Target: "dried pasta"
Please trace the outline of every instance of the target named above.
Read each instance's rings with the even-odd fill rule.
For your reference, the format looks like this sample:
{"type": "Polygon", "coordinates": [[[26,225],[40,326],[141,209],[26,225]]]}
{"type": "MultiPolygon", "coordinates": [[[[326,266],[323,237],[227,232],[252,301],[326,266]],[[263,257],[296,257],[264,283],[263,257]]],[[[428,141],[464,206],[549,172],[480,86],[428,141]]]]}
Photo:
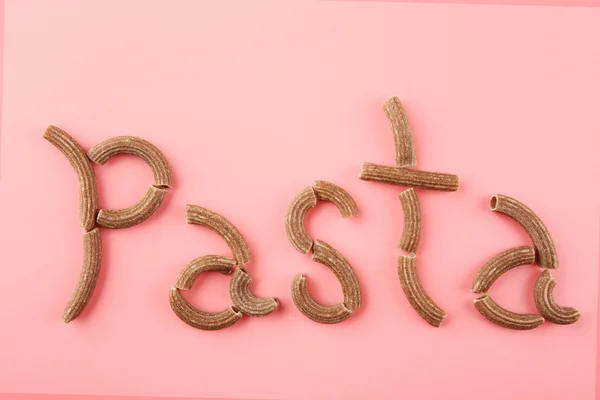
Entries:
{"type": "Polygon", "coordinates": [[[385,183],[408,187],[445,191],[456,191],[459,187],[459,180],[458,176],[450,174],[425,171],[400,167],[387,166],[364,162],[361,166],[359,175],[359,179],[369,181],[385,183]]]}
{"type": "Polygon", "coordinates": [[[344,304],[348,309],[353,310],[361,307],[362,301],[361,288],[355,273],[351,266],[343,256],[335,249],[326,243],[320,240],[315,240],[313,249],[312,260],[327,266],[335,274],[341,285],[344,298],[344,304]]]}
{"type": "Polygon", "coordinates": [[[356,204],[350,195],[342,188],[332,183],[324,181],[316,181],[313,187],[305,188],[293,201],[288,210],[286,217],[286,229],[289,240],[297,250],[305,254],[313,250],[312,259],[328,267],[335,274],[341,285],[344,296],[344,302],[333,306],[324,306],[319,304],[311,297],[303,274],[297,275],[292,284],[292,293],[295,304],[301,312],[314,321],[329,324],[338,323],[350,317],[354,309],[361,307],[362,301],[361,289],[356,274],[345,258],[341,254],[324,242],[310,238],[305,231],[304,220],[309,209],[315,206],[318,200],[333,202],[344,218],[358,215],[358,210],[356,204]]]}
{"type": "Polygon", "coordinates": [[[232,273],[235,266],[235,260],[231,259],[232,258],[216,255],[206,255],[195,259],[188,263],[180,273],[180,274],[175,287],[182,290],[187,290],[191,289],[196,279],[201,273],[206,272],[213,271],[228,275],[232,273]]]}
{"type": "Polygon", "coordinates": [[[144,197],[136,204],[128,208],[115,210],[105,209],[101,209],[98,214],[97,219],[98,225],[104,228],[118,229],[132,227],[144,221],[153,215],[158,209],[162,203],[167,192],[167,190],[150,185],[144,197]]]}
{"type": "Polygon", "coordinates": [[[522,203],[514,199],[504,195],[496,194],[490,199],[490,210],[502,213],[510,217],[520,224],[527,232],[533,241],[537,255],[538,265],[543,268],[554,269],[558,268],[558,259],[553,241],[546,227],[537,215],[530,209],[522,203]]]}
{"type": "Polygon", "coordinates": [[[265,316],[273,312],[278,308],[279,304],[278,300],[272,297],[266,298],[260,298],[253,295],[250,289],[252,279],[247,270],[242,267],[238,267],[234,272],[230,284],[230,295],[235,307],[245,315],[254,316],[265,316]]]}
{"type": "Polygon", "coordinates": [[[497,279],[509,270],[518,266],[533,264],[535,261],[535,251],[533,246],[520,246],[505,251],[494,257],[483,266],[474,279],[472,286],[472,292],[477,293],[486,293],[497,279]]]}
{"type": "Polygon", "coordinates": [[[572,324],[578,321],[580,317],[580,312],[572,307],[563,307],[556,304],[553,296],[553,292],[556,282],[553,278],[549,270],[544,270],[539,277],[536,282],[534,293],[534,298],[536,306],[538,310],[544,318],[554,323],[564,325],[572,324]]]}
{"type": "Polygon", "coordinates": [[[400,167],[413,166],[417,163],[415,150],[413,144],[412,132],[406,114],[398,97],[394,96],[386,101],[383,105],[383,108],[391,125],[394,134],[396,155],[396,166],[400,167]]]}
{"type": "Polygon", "coordinates": [[[234,260],[226,257],[211,255],[195,258],[181,272],[177,281],[176,285],[170,288],[170,305],[176,315],[184,322],[193,327],[204,330],[218,330],[231,326],[242,317],[242,313],[234,307],[230,307],[220,312],[205,312],[197,309],[186,300],[180,292],[180,290],[187,290],[191,288],[195,280],[201,273],[208,272],[219,272],[223,274],[230,274],[235,266],[234,260]]]}
{"type": "Polygon", "coordinates": [[[171,188],[173,183],[172,174],[168,162],[160,150],[155,146],[149,142],[143,139],[131,136],[120,136],[108,139],[89,150],[87,156],[94,162],[100,164],[105,164],[111,157],[121,154],[128,154],[136,156],[142,159],[149,165],[153,172],[155,180],[155,186],[162,189],[171,188]]]}
{"type": "Polygon", "coordinates": [[[398,259],[398,274],[402,288],[410,304],[421,317],[431,325],[435,327],[439,327],[447,315],[442,309],[435,304],[425,291],[421,283],[416,270],[416,256],[405,256],[401,255],[398,259]]]}
{"type": "Polygon", "coordinates": [[[307,254],[311,249],[313,245],[313,241],[308,235],[306,231],[304,221],[308,210],[316,205],[317,197],[312,187],[307,187],[296,196],[288,208],[286,216],[286,231],[288,238],[294,247],[303,254],[307,254]]]}
{"type": "Polygon", "coordinates": [[[332,306],[324,306],[318,303],[313,299],[308,290],[306,280],[304,274],[299,274],[294,279],[292,283],[292,297],[295,304],[300,311],[308,318],[316,322],[326,324],[334,324],[342,322],[349,318],[353,314],[352,310],[346,307],[344,303],[339,303],[332,306]]]}
{"type": "Polygon", "coordinates": [[[404,191],[399,195],[404,215],[404,228],[402,234],[400,243],[398,247],[407,252],[415,254],[419,245],[421,226],[421,217],[419,199],[413,187],[404,191]]]}
{"type": "Polygon", "coordinates": [[[98,228],[97,228],[83,234],[84,252],[84,259],[82,269],[77,286],[63,313],[63,322],[68,323],[79,316],[83,311],[87,305],[92,295],[95,288],[100,271],[102,256],[102,244],[100,232],[98,228]]]}
{"type": "Polygon", "coordinates": [[[233,306],[219,312],[204,312],[196,308],[187,301],[176,287],[171,287],[169,295],[170,304],[173,311],[182,321],[191,326],[198,329],[211,331],[223,329],[233,325],[241,318],[243,314],[235,309],[233,306]]]}
{"type": "Polygon", "coordinates": [[[493,298],[486,294],[473,301],[476,308],[485,318],[497,325],[507,328],[517,330],[528,330],[536,328],[545,322],[544,318],[542,316],[534,314],[520,314],[509,311],[501,307],[491,299],[493,298]]]}
{"type": "Polygon", "coordinates": [[[96,180],[94,169],[85,152],[77,142],[69,135],[58,127],[50,125],[44,132],[43,137],[60,150],[67,158],[78,176],[80,186],[79,193],[79,202],[80,226],[87,232],[91,231],[94,227],[96,223],[96,216],[98,209],[98,200],[96,180]]]}
{"type": "Polygon", "coordinates": [[[339,186],[326,181],[316,181],[313,187],[314,192],[318,200],[331,202],[336,206],[342,215],[343,218],[353,217],[358,215],[358,209],[356,204],[352,197],[343,189],[339,186]]]}
{"type": "Polygon", "coordinates": [[[202,225],[216,232],[223,238],[230,248],[233,254],[235,260],[238,266],[242,266],[248,264],[251,260],[250,252],[244,238],[234,225],[225,218],[217,213],[202,207],[188,204],[186,207],[186,217],[187,223],[202,225]]]}

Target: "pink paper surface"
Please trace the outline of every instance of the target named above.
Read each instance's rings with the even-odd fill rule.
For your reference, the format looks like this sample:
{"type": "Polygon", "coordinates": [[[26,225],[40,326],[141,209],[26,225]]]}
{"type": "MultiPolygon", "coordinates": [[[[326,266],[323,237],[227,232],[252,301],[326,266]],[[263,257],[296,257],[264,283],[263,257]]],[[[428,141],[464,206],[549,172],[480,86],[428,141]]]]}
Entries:
{"type": "MultiPolygon", "coordinates": [[[[3,57],[4,51],[3,53],[4,45],[4,0],[0,0],[0,109],[2,109],[2,100],[3,70],[3,57]]],[[[0,113],[0,148],[1,146],[1,129],[2,113],[0,113]]]]}
{"type": "Polygon", "coordinates": [[[417,3],[455,4],[491,5],[504,5],[527,6],[546,6],[589,7],[596,7],[600,6],[600,0],[320,0],[323,1],[353,1],[377,3],[378,2],[394,2],[417,3]]]}
{"type": "MultiPolygon", "coordinates": [[[[479,399],[485,390],[489,399],[593,399],[596,355],[598,236],[598,120],[600,12],[594,9],[571,9],[320,2],[177,2],[169,6],[141,1],[76,2],[54,1],[8,1],[6,9],[5,66],[0,194],[0,250],[5,268],[0,269],[0,320],[7,321],[0,330],[0,392],[18,392],[276,399],[450,398],[479,399]],[[158,214],[138,227],[102,233],[106,256],[97,290],[82,317],[65,326],[61,313],[76,283],[82,258],[76,177],[64,156],[40,137],[48,123],[69,131],[86,148],[114,135],[138,135],[158,145],[172,164],[176,183],[158,214]],[[500,192],[521,199],[541,216],[553,235],[561,262],[555,294],[559,302],[579,308],[584,316],[577,324],[565,327],[548,324],[529,332],[508,331],[486,322],[471,305],[470,280],[485,261],[511,246],[529,244],[529,238],[515,222],[486,210],[490,195],[500,192]],[[281,298],[281,311],[264,318],[245,318],[234,327],[218,332],[195,331],[177,319],[169,307],[167,293],[183,266],[196,256],[230,253],[218,236],[204,228],[185,224],[184,204],[199,204],[225,215],[244,233],[254,257],[250,266],[256,294],[281,298]],[[393,164],[393,139],[380,104],[393,94],[402,97],[415,135],[419,168],[454,173],[461,177],[461,189],[455,193],[420,192],[424,232],[418,256],[422,284],[449,315],[440,330],[430,327],[409,307],[396,277],[397,244],[403,227],[398,188],[357,180],[361,161],[393,164]],[[320,301],[331,304],[341,300],[341,289],[330,272],[293,249],[284,232],[285,211],[295,194],[317,179],[329,180],[347,189],[357,202],[361,216],[344,221],[332,204],[321,205],[309,214],[308,232],[338,248],[355,268],[363,289],[364,307],[343,324],[320,326],[302,316],[292,302],[289,287],[294,275],[305,271],[312,292],[320,301]]],[[[126,207],[138,201],[153,178],[143,161],[123,156],[97,168],[102,208],[126,207]]],[[[535,312],[531,291],[539,269],[524,266],[508,273],[490,291],[501,305],[518,312],[535,312]]],[[[227,276],[203,276],[188,299],[209,312],[228,307],[227,276]]]]}
{"type": "MultiPolygon", "coordinates": [[[[143,400],[177,400],[182,398],[180,397],[149,397],[145,396],[141,397],[135,396],[113,396],[77,395],[49,394],[15,394],[12,393],[8,394],[0,394],[0,399],[5,400],[143,400]]],[[[226,398],[212,399],[205,398],[201,399],[197,398],[196,400],[236,400],[234,399],[224,399],[226,398]]]]}

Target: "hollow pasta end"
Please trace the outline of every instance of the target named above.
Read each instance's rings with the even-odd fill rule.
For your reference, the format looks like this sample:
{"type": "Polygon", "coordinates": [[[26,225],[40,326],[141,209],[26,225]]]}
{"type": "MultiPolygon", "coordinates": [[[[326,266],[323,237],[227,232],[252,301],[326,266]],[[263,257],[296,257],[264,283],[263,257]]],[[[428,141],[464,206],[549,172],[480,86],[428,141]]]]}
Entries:
{"type": "Polygon", "coordinates": [[[497,195],[493,195],[491,199],[490,200],[489,206],[491,211],[496,211],[498,202],[498,198],[497,195]]]}

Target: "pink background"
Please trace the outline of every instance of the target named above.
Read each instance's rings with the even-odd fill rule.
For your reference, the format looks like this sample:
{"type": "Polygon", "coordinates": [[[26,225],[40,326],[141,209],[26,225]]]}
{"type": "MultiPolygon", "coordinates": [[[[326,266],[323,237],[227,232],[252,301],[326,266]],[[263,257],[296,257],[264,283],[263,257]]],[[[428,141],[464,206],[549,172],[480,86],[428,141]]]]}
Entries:
{"type": "MultiPolygon", "coordinates": [[[[0,249],[5,267],[0,270],[0,320],[9,321],[0,331],[0,392],[21,392],[285,399],[366,398],[480,398],[481,391],[493,389],[487,398],[593,399],[595,387],[599,192],[597,154],[600,123],[597,119],[600,17],[598,9],[466,6],[272,1],[178,2],[168,8],[142,1],[98,2],[54,1],[8,1],[6,11],[0,202],[0,249]],[[87,148],[115,134],[141,135],[161,148],[172,163],[176,183],[160,213],[142,225],[125,230],[104,232],[105,260],[97,292],[83,317],[66,326],[59,318],[77,279],[82,255],[77,210],[77,181],[65,158],[40,136],[50,122],[65,128],[87,148]],[[511,246],[529,243],[526,235],[514,222],[486,210],[489,196],[497,192],[515,196],[534,208],[552,232],[561,259],[556,298],[583,311],[580,323],[567,327],[547,324],[532,332],[512,332],[490,325],[472,308],[471,277],[488,258],[511,246]],[[280,297],[282,311],[262,319],[246,319],[222,332],[199,332],[180,322],[170,310],[166,293],[187,261],[204,254],[229,254],[224,242],[206,229],[184,224],[184,204],[201,204],[227,216],[247,238],[255,260],[249,265],[257,295],[280,297]],[[359,181],[356,177],[361,161],[393,163],[393,140],[380,104],[394,93],[403,98],[413,128],[420,168],[455,173],[462,177],[459,193],[420,192],[424,222],[419,262],[423,284],[450,316],[440,330],[427,326],[409,306],[400,289],[395,270],[402,220],[397,188],[359,181]],[[295,309],[288,288],[295,273],[306,272],[313,292],[322,302],[339,302],[342,292],[329,271],[294,250],[284,235],[284,213],[294,194],[318,178],[329,180],[346,188],[358,202],[360,217],[344,221],[332,205],[322,205],[309,215],[309,232],[340,250],[357,270],[365,298],[364,308],[344,324],[323,327],[308,320],[295,309]],[[570,209],[573,190],[579,198],[576,209],[570,209]]],[[[97,169],[102,207],[124,207],[138,200],[153,177],[142,161],[123,157],[97,169]]],[[[538,272],[534,267],[512,270],[491,289],[497,302],[518,312],[535,311],[530,292],[538,272]]],[[[226,276],[206,276],[189,298],[205,310],[216,310],[229,305],[226,276]]]]}
{"type": "Polygon", "coordinates": [[[457,4],[488,5],[510,5],[555,6],[567,6],[571,7],[576,6],[597,7],[600,6],[600,0],[320,0],[323,1],[349,1],[370,2],[374,3],[379,2],[394,2],[417,3],[457,4]]]}

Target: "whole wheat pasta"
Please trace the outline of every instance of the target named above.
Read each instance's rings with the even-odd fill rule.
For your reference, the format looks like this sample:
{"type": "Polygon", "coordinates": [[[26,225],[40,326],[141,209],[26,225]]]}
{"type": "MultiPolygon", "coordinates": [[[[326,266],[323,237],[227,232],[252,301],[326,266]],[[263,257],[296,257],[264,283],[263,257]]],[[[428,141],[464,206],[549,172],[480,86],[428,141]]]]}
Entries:
{"type": "Polygon", "coordinates": [[[223,329],[233,325],[241,318],[243,314],[235,309],[233,306],[219,312],[204,312],[196,308],[186,300],[176,287],[171,287],[169,295],[170,304],[173,311],[182,321],[191,326],[198,329],[211,331],[223,329]]]}
{"type": "Polygon", "coordinates": [[[265,316],[273,312],[278,308],[279,304],[278,300],[274,297],[264,298],[260,298],[253,295],[250,289],[252,279],[247,270],[242,267],[238,267],[235,271],[230,282],[230,296],[235,307],[245,315],[256,316],[265,316]]]}
{"type": "Polygon", "coordinates": [[[100,164],[105,164],[111,157],[121,154],[128,154],[136,156],[142,159],[149,165],[153,172],[155,180],[155,186],[162,189],[172,187],[172,174],[168,162],[160,150],[155,146],[149,142],[140,138],[129,136],[121,136],[108,139],[89,150],[87,156],[94,162],[100,164]]]}
{"type": "Polygon", "coordinates": [[[201,273],[213,271],[228,275],[232,273],[235,266],[235,260],[231,259],[232,258],[216,255],[207,255],[205,256],[199,257],[193,260],[184,267],[179,276],[175,287],[182,290],[187,290],[191,289],[196,279],[201,273]]]}
{"type": "Polygon", "coordinates": [[[404,215],[404,227],[400,243],[398,247],[407,252],[415,254],[419,245],[421,226],[421,217],[419,199],[413,187],[404,191],[399,195],[404,215]]]}
{"type": "Polygon", "coordinates": [[[318,303],[313,299],[308,290],[306,280],[304,274],[299,274],[294,279],[292,283],[292,297],[295,304],[300,311],[308,318],[316,322],[326,324],[335,324],[346,320],[353,314],[352,310],[347,308],[342,302],[332,306],[324,306],[318,303]]]}
{"type": "Polygon", "coordinates": [[[216,232],[223,238],[230,248],[236,261],[237,265],[242,266],[248,264],[251,260],[251,256],[247,245],[243,237],[234,225],[225,218],[217,213],[202,207],[188,204],[186,207],[186,217],[187,223],[202,225],[216,232]]]}
{"type": "Polygon", "coordinates": [[[534,298],[536,306],[538,310],[544,318],[554,323],[564,325],[572,324],[578,321],[580,317],[580,312],[572,307],[563,307],[556,304],[553,296],[553,292],[556,282],[553,278],[549,270],[544,270],[539,277],[536,282],[534,293],[534,298]]]}
{"type": "Polygon", "coordinates": [[[176,285],[170,288],[170,301],[171,307],[176,315],[184,322],[193,327],[204,330],[218,330],[231,326],[242,317],[242,313],[238,311],[235,307],[231,307],[219,312],[205,312],[197,309],[186,300],[179,291],[191,289],[195,280],[201,273],[214,271],[226,274],[230,274],[235,266],[235,261],[229,258],[215,255],[208,255],[194,259],[181,272],[177,281],[176,285]]]}
{"type": "Polygon", "coordinates": [[[295,248],[303,254],[307,254],[313,246],[313,241],[308,235],[305,229],[304,221],[308,210],[316,205],[317,197],[312,187],[307,187],[296,196],[288,208],[286,216],[286,231],[289,240],[295,248]]]}
{"type": "Polygon", "coordinates": [[[421,317],[431,325],[435,327],[439,327],[447,315],[441,308],[439,308],[427,294],[422,286],[416,270],[416,256],[405,256],[401,255],[398,259],[398,274],[402,288],[410,304],[421,317]]]}
{"type": "Polygon", "coordinates": [[[63,322],[68,323],[79,316],[83,312],[91,297],[97,282],[101,266],[102,254],[102,248],[101,235],[98,227],[83,234],[84,254],[84,259],[82,269],[77,286],[63,313],[63,322]]]}
{"type": "Polygon", "coordinates": [[[101,209],[98,214],[97,219],[98,225],[104,228],[118,229],[132,227],[144,221],[153,215],[157,211],[165,197],[167,190],[150,185],[150,186],[144,197],[136,204],[128,208],[115,210],[107,209],[101,209]]]}
{"type": "Polygon", "coordinates": [[[543,268],[554,269],[558,268],[558,259],[553,241],[546,227],[537,215],[530,209],[522,203],[510,197],[498,194],[495,194],[490,201],[490,210],[502,213],[510,217],[520,224],[527,232],[530,236],[534,244],[537,255],[539,266],[543,268]]]}
{"type": "Polygon", "coordinates": [[[413,144],[412,132],[405,112],[399,99],[394,96],[386,101],[383,105],[383,108],[389,120],[394,133],[396,156],[396,165],[400,167],[411,166],[416,165],[416,156],[413,144]]]}
{"type": "Polygon", "coordinates": [[[81,146],[69,135],[58,127],[50,125],[44,132],[43,137],[60,150],[67,158],[78,176],[80,186],[79,191],[79,202],[80,226],[87,232],[93,229],[96,223],[96,215],[98,208],[98,197],[97,192],[96,179],[93,167],[81,146]]]}
{"type": "Polygon", "coordinates": [[[336,250],[325,242],[319,240],[315,240],[313,249],[312,260],[327,266],[335,274],[341,285],[344,298],[344,304],[348,309],[353,310],[360,308],[362,303],[361,288],[355,273],[353,269],[345,258],[336,250]]]}
{"type": "Polygon", "coordinates": [[[356,204],[352,197],[343,189],[337,185],[326,181],[316,181],[313,187],[314,192],[318,200],[331,202],[336,206],[342,215],[343,218],[353,217],[358,215],[358,209],[356,204]]]}
{"type": "Polygon", "coordinates": [[[518,266],[533,264],[535,261],[535,251],[533,246],[520,246],[505,251],[495,256],[482,267],[474,279],[472,286],[472,292],[477,293],[486,293],[497,279],[509,270],[518,266]]]}
{"type": "Polygon", "coordinates": [[[485,318],[497,325],[507,328],[517,330],[529,330],[537,327],[544,323],[544,319],[542,316],[534,314],[520,314],[509,311],[501,307],[491,299],[493,298],[486,294],[473,301],[476,308],[485,318]]]}
{"type": "Polygon", "coordinates": [[[386,166],[366,162],[362,163],[359,175],[359,179],[369,181],[385,183],[402,186],[435,190],[446,191],[456,191],[459,187],[459,180],[458,176],[450,174],[425,171],[400,167],[386,166]]]}

